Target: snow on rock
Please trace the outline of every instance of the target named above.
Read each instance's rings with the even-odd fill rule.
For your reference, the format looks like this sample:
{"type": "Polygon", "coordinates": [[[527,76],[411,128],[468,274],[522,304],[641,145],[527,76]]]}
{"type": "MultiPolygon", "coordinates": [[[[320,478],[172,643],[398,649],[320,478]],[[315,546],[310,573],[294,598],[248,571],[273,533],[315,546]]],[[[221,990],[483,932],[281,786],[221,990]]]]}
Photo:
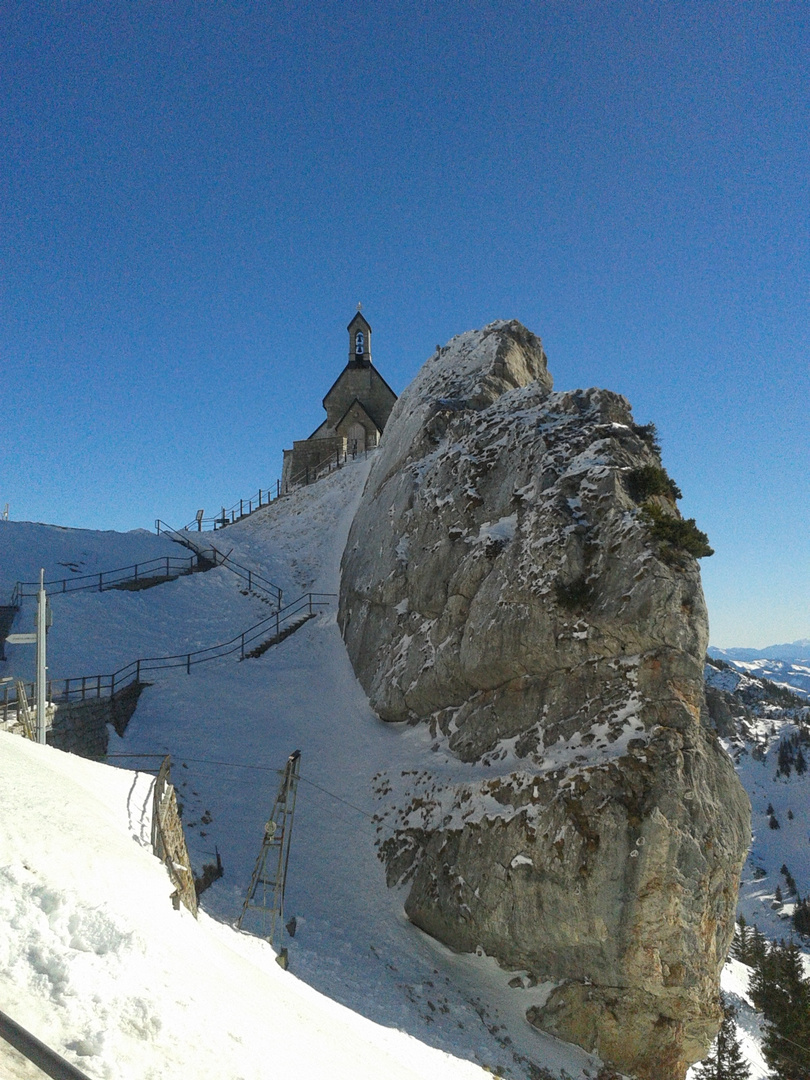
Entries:
{"type": "MultiPolygon", "coordinates": [[[[601,389],[553,394],[541,342],[520,324],[500,322],[455,338],[431,357],[398,402],[382,438],[344,554],[339,619],[354,670],[382,719],[421,725],[436,751],[436,765],[384,774],[382,821],[396,832],[382,841],[390,881],[409,885],[406,910],[415,923],[461,951],[482,947],[504,964],[559,983],[543,1005],[527,1010],[531,1022],[593,1050],[643,1078],[682,1078],[688,1064],[703,1055],[718,1024],[718,977],[732,933],[737,880],[750,832],[747,800],[717,739],[700,725],[707,621],[697,562],[684,552],[649,535],[623,477],[632,469],[661,467],[647,430],[635,426],[626,399],[601,389]]],[[[657,509],[677,517],[674,502],[657,495],[657,509]]]]}

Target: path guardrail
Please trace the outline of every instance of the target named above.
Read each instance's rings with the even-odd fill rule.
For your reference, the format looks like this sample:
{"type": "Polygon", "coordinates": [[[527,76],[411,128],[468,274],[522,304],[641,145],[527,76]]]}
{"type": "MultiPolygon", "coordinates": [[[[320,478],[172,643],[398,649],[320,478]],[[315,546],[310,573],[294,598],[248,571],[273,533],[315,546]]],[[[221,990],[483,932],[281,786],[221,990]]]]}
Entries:
{"type": "Polygon", "coordinates": [[[24,1057],[31,1062],[43,1073],[54,1080],[91,1080],[87,1075],[25,1029],[4,1012],[0,1011],[0,1036],[24,1057]]]}
{"type": "Polygon", "coordinates": [[[336,450],[334,455],[314,466],[307,466],[282,484],[281,480],[275,480],[275,496],[272,487],[265,489],[259,489],[257,493],[246,499],[240,499],[228,508],[223,507],[218,515],[211,517],[204,516],[202,511],[190,522],[183,527],[184,531],[190,532],[217,531],[244,518],[298,487],[308,485],[357,458],[366,457],[370,451],[366,450],[362,451],[336,450]]]}
{"type": "Polygon", "coordinates": [[[281,607],[283,600],[283,592],[281,588],[256,571],[237,562],[230,557],[230,553],[224,553],[213,545],[198,549],[192,536],[187,529],[177,530],[160,519],[156,519],[155,528],[158,535],[162,534],[196,552],[199,558],[216,566],[223,566],[247,582],[249,590],[258,590],[266,593],[281,607]]]}
{"type": "MultiPolygon", "coordinates": [[[[183,527],[185,531],[215,531],[247,516],[273,501],[272,488],[268,489],[259,489],[257,493],[246,499],[241,499],[229,508],[222,507],[219,515],[214,517],[204,517],[201,513],[196,516],[194,520],[183,527]]],[[[275,484],[275,499],[281,495],[281,483],[278,479],[275,484]]]]}
{"type": "MultiPolygon", "coordinates": [[[[142,676],[153,671],[183,667],[189,675],[193,666],[238,653],[240,660],[249,658],[250,645],[262,638],[261,645],[269,637],[271,645],[281,640],[294,628],[294,623],[305,621],[329,605],[335,594],[309,592],[283,608],[277,609],[265,618],[229,640],[203,649],[159,657],[147,657],[134,660],[113,673],[74,677],[58,680],[49,680],[47,684],[47,701],[59,704],[113,696],[131,685],[142,681],[142,676]]],[[[0,722],[7,728],[11,712],[16,723],[17,709],[16,689],[3,683],[0,701],[0,722]]],[[[34,683],[24,685],[26,693],[34,694],[34,683]]]]}
{"type": "MultiPolygon", "coordinates": [[[[78,591],[119,589],[128,585],[169,580],[192,573],[198,569],[202,569],[206,561],[205,557],[195,550],[193,554],[186,558],[174,556],[159,556],[147,561],[113,569],[44,582],[46,593],[50,596],[78,591]]],[[[25,582],[17,581],[13,591],[10,606],[18,607],[23,598],[36,596],[39,588],[39,582],[25,582]]]]}

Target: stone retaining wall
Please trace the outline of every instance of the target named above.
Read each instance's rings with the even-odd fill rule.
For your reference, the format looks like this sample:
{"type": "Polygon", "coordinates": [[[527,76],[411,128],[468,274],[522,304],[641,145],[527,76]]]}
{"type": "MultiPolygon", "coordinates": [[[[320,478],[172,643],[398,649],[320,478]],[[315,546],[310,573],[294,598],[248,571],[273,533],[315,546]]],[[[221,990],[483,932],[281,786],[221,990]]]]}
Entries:
{"type": "Polygon", "coordinates": [[[108,725],[112,725],[119,736],[123,735],[136,707],[141,692],[147,683],[135,682],[111,697],[100,697],[55,704],[52,725],[47,734],[48,744],[65,751],[97,761],[105,760],[109,741],[108,725]]]}

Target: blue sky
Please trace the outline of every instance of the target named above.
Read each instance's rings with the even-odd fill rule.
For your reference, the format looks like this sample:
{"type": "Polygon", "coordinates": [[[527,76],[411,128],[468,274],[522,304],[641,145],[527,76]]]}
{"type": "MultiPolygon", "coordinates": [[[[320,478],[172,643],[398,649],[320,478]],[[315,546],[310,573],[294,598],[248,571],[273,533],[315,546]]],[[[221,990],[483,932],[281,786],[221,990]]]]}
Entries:
{"type": "Polygon", "coordinates": [[[399,392],[438,343],[497,318],[518,318],[543,339],[557,390],[599,384],[627,395],[637,420],[658,425],[665,464],[684,492],[682,510],[706,530],[717,553],[702,563],[714,645],[755,646],[810,636],[808,213],[808,6],[802,3],[522,2],[330,2],[10,3],[4,4],[0,331],[4,410],[0,499],[13,518],[99,528],[150,527],[157,516],[177,525],[276,483],[283,449],[321,423],[321,398],[346,361],[346,325],[360,300],[373,329],[374,363],[399,392]]]}

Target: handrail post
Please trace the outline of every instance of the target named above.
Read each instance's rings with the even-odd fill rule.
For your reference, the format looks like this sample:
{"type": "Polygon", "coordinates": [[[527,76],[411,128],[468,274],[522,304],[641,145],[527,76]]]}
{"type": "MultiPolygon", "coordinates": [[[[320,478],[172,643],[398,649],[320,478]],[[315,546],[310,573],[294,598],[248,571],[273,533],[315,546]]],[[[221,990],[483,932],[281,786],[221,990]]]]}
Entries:
{"type": "Polygon", "coordinates": [[[136,662],[136,682],[139,683],[140,681],[140,664],[141,662],[139,658],[136,662]]]}
{"type": "Polygon", "coordinates": [[[248,587],[249,591],[251,590],[252,586],[252,580],[251,571],[252,570],[248,569],[248,587]]]}
{"type": "Polygon", "coordinates": [[[103,572],[99,572],[99,592],[103,591],[102,584],[103,572]]]}
{"type": "Polygon", "coordinates": [[[187,666],[186,664],[187,670],[187,675],[190,675],[190,654],[191,656],[190,652],[187,656],[187,666]]]}

